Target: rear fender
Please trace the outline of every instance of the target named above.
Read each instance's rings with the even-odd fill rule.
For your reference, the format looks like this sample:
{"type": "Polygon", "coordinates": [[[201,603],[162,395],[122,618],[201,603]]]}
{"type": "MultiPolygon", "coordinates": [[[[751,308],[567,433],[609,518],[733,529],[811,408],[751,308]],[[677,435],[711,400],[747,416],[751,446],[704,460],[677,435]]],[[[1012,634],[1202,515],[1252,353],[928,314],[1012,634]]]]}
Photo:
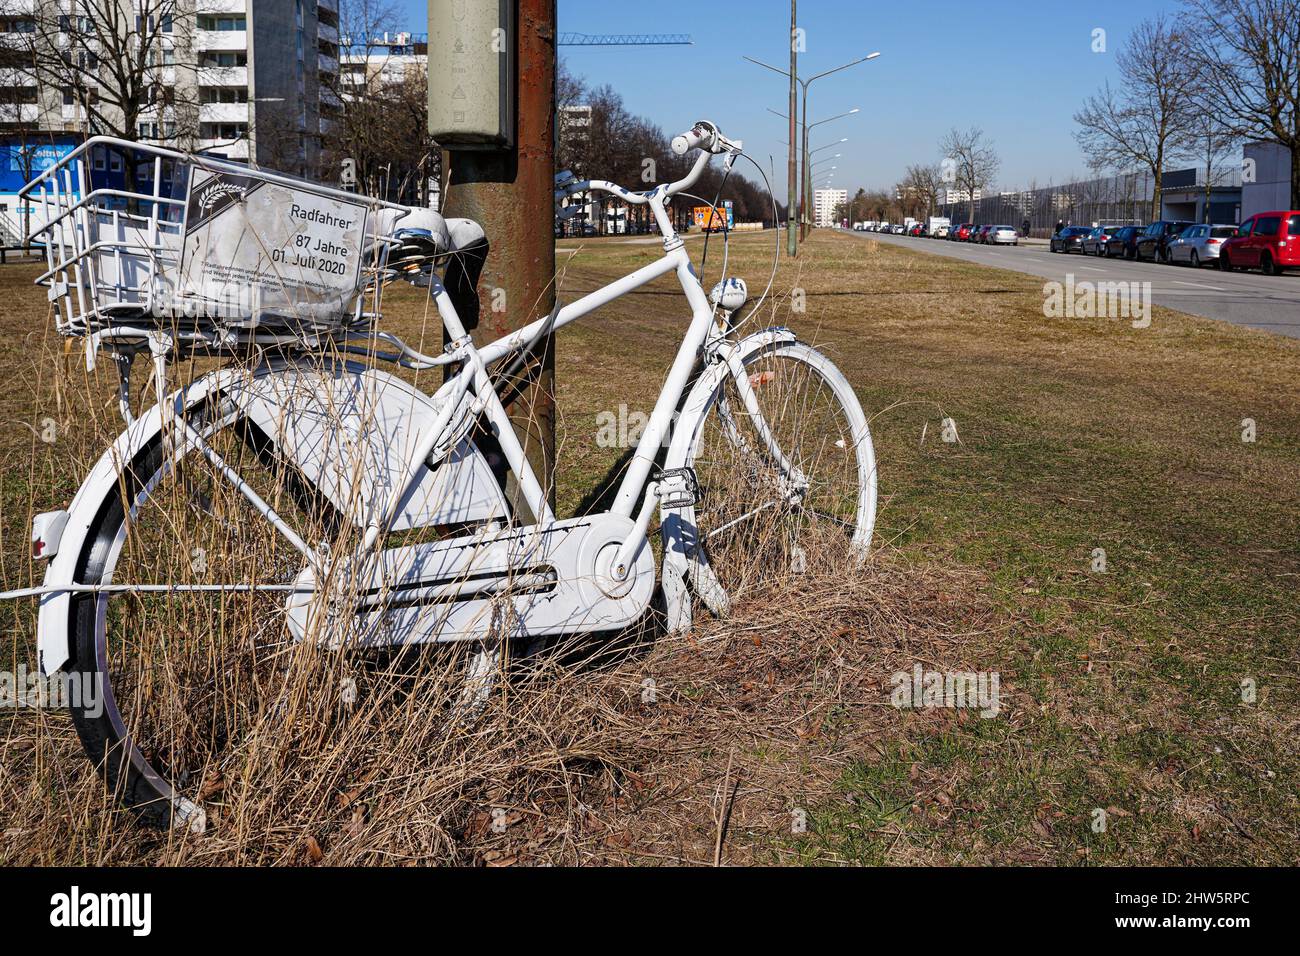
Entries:
{"type": "MultiPolygon", "coordinates": [[[[354,363],[313,364],[278,360],[253,370],[225,369],[203,377],[185,389],[183,401],[187,410],[223,392],[272,440],[276,453],[298,468],[340,512],[359,526],[378,513],[411,467],[410,459],[423,429],[431,426],[439,408],[432,399],[395,376],[354,363]]],[[[63,589],[75,583],[77,567],[102,503],[115,492],[123,468],[156,439],[162,428],[161,409],[155,406],[135,420],[100,458],[74,497],[55,557],[51,559],[43,583],[49,591],[40,598],[37,641],[41,672],[48,676],[66,667],[70,658],[72,593],[63,589]]],[[[421,463],[417,481],[402,502],[393,530],[478,523],[506,517],[510,509],[489,465],[474,443],[466,436],[431,470],[421,463]]]]}

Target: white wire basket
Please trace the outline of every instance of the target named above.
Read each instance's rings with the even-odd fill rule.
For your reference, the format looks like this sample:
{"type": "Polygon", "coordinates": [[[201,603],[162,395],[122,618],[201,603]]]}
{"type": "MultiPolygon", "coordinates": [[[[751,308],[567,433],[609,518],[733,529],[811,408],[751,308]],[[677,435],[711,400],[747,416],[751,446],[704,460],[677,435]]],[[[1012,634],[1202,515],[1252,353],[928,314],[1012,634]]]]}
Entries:
{"type": "Polygon", "coordinates": [[[32,212],[27,241],[45,249],[47,269],[37,281],[48,286],[59,332],[71,337],[118,329],[221,330],[227,335],[255,333],[328,334],[357,326],[377,316],[393,222],[408,210],[403,207],[230,162],[107,137],[94,136],[26,186],[20,196],[32,212]]]}

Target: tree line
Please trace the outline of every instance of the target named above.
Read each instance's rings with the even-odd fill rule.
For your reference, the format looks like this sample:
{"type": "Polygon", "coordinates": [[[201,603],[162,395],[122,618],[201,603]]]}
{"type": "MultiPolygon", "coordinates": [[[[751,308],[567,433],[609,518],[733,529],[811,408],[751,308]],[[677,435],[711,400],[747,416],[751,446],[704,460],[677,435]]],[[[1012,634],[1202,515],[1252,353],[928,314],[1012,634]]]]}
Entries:
{"type": "MultiPolygon", "coordinates": [[[[670,138],[660,127],[628,110],[620,94],[610,85],[591,86],[561,63],[557,77],[558,125],[557,171],[568,170],[582,179],[605,179],[634,190],[642,190],[683,177],[694,163],[694,154],[681,158],[671,151],[670,138]]],[[[768,190],[734,169],[729,175],[716,162],[707,167],[693,189],[696,199],[682,195],[674,201],[672,211],[679,227],[689,224],[692,206],[731,200],[736,222],[759,222],[773,226],[773,202],[768,190]]],[[[645,206],[634,206],[625,211],[630,229],[649,230],[651,213],[645,206]]],[[[611,197],[592,196],[606,210],[620,209],[626,204],[611,197]]],[[[778,204],[778,220],[784,216],[784,207],[778,204]]]]}
{"type": "MultiPolygon", "coordinates": [[[[1073,118],[1077,126],[1075,139],[1091,172],[1109,181],[1075,186],[1109,190],[1108,195],[1095,201],[1070,195],[1071,203],[1131,206],[1135,171],[1154,185],[1148,198],[1150,219],[1160,219],[1163,199],[1162,176],[1176,165],[1192,164],[1201,172],[1207,213],[1212,192],[1239,165],[1235,155],[1245,141],[1277,143],[1290,153],[1290,207],[1300,209],[1300,0],[1182,0],[1177,12],[1148,18],[1134,29],[1116,55],[1118,79],[1087,97],[1073,118]]],[[[936,209],[940,189],[959,195],[975,221],[976,193],[988,194],[995,182],[1000,159],[981,129],[951,129],[939,142],[940,163],[911,165],[892,190],[860,190],[842,209],[842,216],[857,221],[920,218],[936,209]]],[[[1104,35],[1094,35],[1094,52],[1106,53],[1104,35]]],[[[1254,170],[1245,167],[1242,174],[1247,183],[1254,170]]]]}
{"type": "Polygon", "coordinates": [[[1149,173],[1153,180],[1152,219],[1160,218],[1163,175],[1172,161],[1193,161],[1204,171],[1207,194],[1233,164],[1227,158],[1246,140],[1273,142],[1291,151],[1290,204],[1300,209],[1300,0],[1185,0],[1175,16],[1158,15],[1139,24],[1117,56],[1120,83],[1113,89],[1109,83],[1087,100],[1074,118],[1079,125],[1077,140],[1093,170],[1138,168],[1149,173]]]}
{"type": "Polygon", "coordinates": [[[1000,156],[981,128],[974,126],[967,129],[953,128],[940,139],[937,149],[944,158],[940,163],[909,165],[900,181],[890,190],[859,190],[841,209],[839,216],[854,221],[879,221],[898,222],[908,218],[922,219],[935,213],[941,201],[955,191],[968,203],[973,218],[977,196],[991,189],[1000,166],[1000,156]]]}

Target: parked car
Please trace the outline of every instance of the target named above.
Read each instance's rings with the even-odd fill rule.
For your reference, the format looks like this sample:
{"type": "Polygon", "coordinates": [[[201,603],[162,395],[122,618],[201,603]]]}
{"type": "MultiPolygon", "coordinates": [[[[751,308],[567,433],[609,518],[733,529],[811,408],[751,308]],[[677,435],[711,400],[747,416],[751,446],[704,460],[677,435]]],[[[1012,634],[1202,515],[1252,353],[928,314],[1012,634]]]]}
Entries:
{"type": "Polygon", "coordinates": [[[1114,257],[1119,257],[1131,260],[1135,259],[1137,254],[1137,240],[1142,232],[1142,227],[1134,226],[1123,226],[1116,233],[1107,239],[1104,248],[1104,255],[1109,258],[1114,257]]]}
{"type": "Polygon", "coordinates": [[[1219,260],[1220,267],[1227,272],[1235,268],[1259,268],[1267,275],[1279,275],[1286,269],[1300,269],[1300,209],[1260,213],[1243,222],[1232,237],[1222,244],[1219,260]]]}
{"type": "Polygon", "coordinates": [[[907,234],[911,237],[922,237],[926,235],[924,224],[918,222],[912,225],[908,230],[907,234]]]}
{"type": "Polygon", "coordinates": [[[985,239],[988,244],[999,245],[1018,245],[1018,241],[1019,235],[1015,229],[1007,225],[996,225],[990,227],[985,239]]]}
{"type": "Polygon", "coordinates": [[[1137,240],[1137,259],[1168,263],[1169,259],[1169,243],[1175,239],[1187,228],[1194,224],[1186,221],[1167,221],[1163,220],[1149,224],[1137,240]]]}
{"type": "Polygon", "coordinates": [[[895,224],[891,229],[891,234],[904,235],[908,227],[903,224],[895,224]]]}
{"type": "Polygon", "coordinates": [[[1086,255],[1104,256],[1107,240],[1119,230],[1118,226],[1094,227],[1081,242],[1081,252],[1086,255]]]}
{"type": "Polygon", "coordinates": [[[951,227],[947,225],[942,225],[937,227],[932,234],[932,238],[939,239],[948,239],[951,229],[951,227]]]}
{"type": "Polygon", "coordinates": [[[951,234],[951,238],[955,241],[960,241],[962,242],[969,241],[970,233],[975,228],[974,224],[966,223],[956,227],[955,231],[951,234]]]}
{"type": "Polygon", "coordinates": [[[1091,231],[1091,227],[1075,226],[1066,226],[1052,236],[1049,245],[1050,251],[1054,253],[1058,252],[1067,254],[1073,251],[1081,251],[1081,244],[1083,240],[1091,231]]]}
{"type": "Polygon", "coordinates": [[[1235,234],[1237,227],[1229,225],[1214,225],[1202,224],[1189,227],[1169,244],[1169,261],[1175,263],[1188,263],[1196,268],[1207,262],[1217,264],[1223,243],[1235,234]]]}

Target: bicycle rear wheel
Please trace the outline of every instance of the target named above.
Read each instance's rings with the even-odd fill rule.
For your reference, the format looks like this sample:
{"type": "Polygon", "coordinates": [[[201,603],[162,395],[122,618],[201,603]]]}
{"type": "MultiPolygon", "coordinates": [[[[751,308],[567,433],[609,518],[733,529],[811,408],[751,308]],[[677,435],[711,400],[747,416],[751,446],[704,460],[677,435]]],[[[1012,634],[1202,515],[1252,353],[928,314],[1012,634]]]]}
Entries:
{"type": "Polygon", "coordinates": [[[690,462],[701,489],[699,501],[683,513],[684,523],[696,529],[687,550],[689,580],[694,594],[715,614],[726,614],[734,602],[778,576],[833,572],[860,563],[868,552],[875,520],[877,489],[876,462],[868,424],[852,387],[828,358],[803,343],[790,343],[755,352],[745,360],[743,380],[728,374],[717,388],[698,426],[690,462]]]}
{"type": "MultiPolygon", "coordinates": [[[[218,799],[225,780],[249,778],[287,756],[289,746],[309,754],[343,729],[365,671],[355,652],[346,603],[327,632],[297,643],[286,624],[285,601],[309,558],[240,492],[222,464],[271,506],[282,523],[314,554],[354,554],[362,533],[276,453],[274,443],[233,403],[219,394],[188,409],[187,420],[222,463],[167,429],[130,451],[115,486],[100,503],[77,565],[77,583],[112,589],[74,595],[70,620],[73,668],[100,688],[98,696],[74,702],[72,717],[88,757],[101,770],[113,795],[154,824],[183,823],[196,830],[205,825],[204,799],[218,799]]],[[[400,667],[375,676],[402,678],[384,682],[374,693],[399,694],[401,682],[417,687],[437,707],[439,688],[477,697],[495,680],[497,656],[482,643],[470,643],[412,652],[400,667]]]]}

